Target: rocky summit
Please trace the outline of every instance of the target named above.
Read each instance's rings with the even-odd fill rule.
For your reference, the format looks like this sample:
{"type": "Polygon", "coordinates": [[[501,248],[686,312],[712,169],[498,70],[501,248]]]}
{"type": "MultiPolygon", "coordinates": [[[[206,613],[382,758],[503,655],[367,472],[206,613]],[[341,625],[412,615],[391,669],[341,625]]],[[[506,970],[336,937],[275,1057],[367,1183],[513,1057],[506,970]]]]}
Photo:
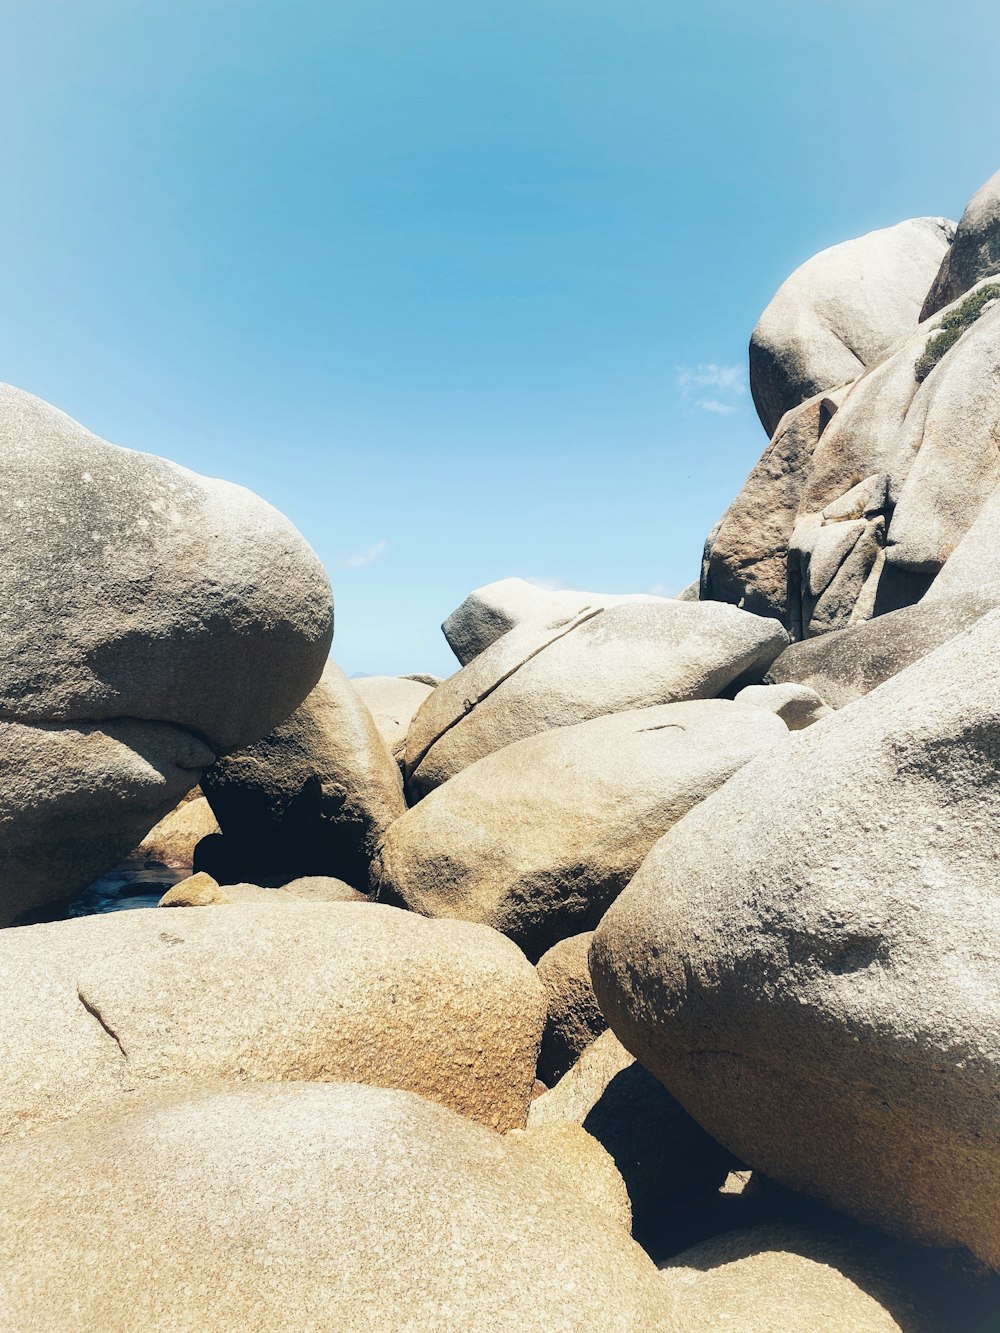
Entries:
{"type": "Polygon", "coordinates": [[[27,392],[0,387],[0,1265],[0,1328],[26,1333],[500,1330],[980,1333],[1000,1325],[1000,174],[979,189],[958,222],[921,216],[836,245],[796,268],[768,303],[750,338],[749,385],[769,440],[675,596],[554,590],[509,577],[472,590],[443,620],[454,672],[349,678],[330,656],[334,614],[327,573],[293,525],[249,491],[103,440],[27,392]],[[109,873],[152,876],[147,894],[94,912],[93,883],[109,873]]]}

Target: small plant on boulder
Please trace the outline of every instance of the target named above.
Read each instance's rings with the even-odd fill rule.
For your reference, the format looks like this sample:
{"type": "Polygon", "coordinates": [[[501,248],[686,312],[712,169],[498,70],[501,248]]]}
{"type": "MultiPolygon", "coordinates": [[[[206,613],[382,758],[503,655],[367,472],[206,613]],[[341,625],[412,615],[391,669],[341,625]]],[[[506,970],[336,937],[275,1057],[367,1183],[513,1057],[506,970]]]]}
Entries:
{"type": "Polygon", "coordinates": [[[975,322],[987,307],[991,306],[1000,296],[1000,284],[992,283],[984,286],[968,297],[958,306],[947,314],[929,339],[914,368],[915,379],[919,383],[926,379],[946,353],[975,322]]]}

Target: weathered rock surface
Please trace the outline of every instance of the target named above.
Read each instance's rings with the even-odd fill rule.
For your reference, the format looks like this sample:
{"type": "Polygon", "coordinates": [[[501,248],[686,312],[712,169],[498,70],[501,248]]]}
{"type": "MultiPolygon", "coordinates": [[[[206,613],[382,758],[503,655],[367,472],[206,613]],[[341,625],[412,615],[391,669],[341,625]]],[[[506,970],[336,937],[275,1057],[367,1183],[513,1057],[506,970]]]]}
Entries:
{"type": "Polygon", "coordinates": [[[734,702],[764,708],[776,714],[786,725],[789,730],[800,730],[822,719],[833,711],[810,686],[789,682],[790,683],[748,686],[737,694],[734,702]]]}
{"type": "Polygon", "coordinates": [[[1000,808],[1000,613],[995,613],[847,710],[741,770],[661,841],[595,932],[590,967],[601,1008],[620,1037],[712,1135],[765,1174],[871,1223],[931,1245],[966,1246],[986,1263],[1000,1268],[1000,1161],[996,1153],[1000,1080],[1000,1000],[995,982],[1000,956],[995,830],[1000,808]]]}
{"type": "Polygon", "coordinates": [[[55,1333],[124,1333],[142,1329],[240,1329],[252,1333],[314,1329],[550,1329],[633,1333],[670,1328],[663,1278],[621,1225],[538,1167],[507,1140],[411,1093],[347,1084],[299,1084],[218,1092],[110,1118],[90,1117],[31,1137],[0,1152],[5,1197],[0,1226],[5,1312],[11,1327],[55,1333]],[[145,1202],[141,1228],[136,1228],[136,1202],[145,1202]]]}
{"type": "Polygon", "coordinates": [[[532,1101],[528,1121],[530,1131],[554,1123],[567,1122],[581,1126],[607,1150],[622,1176],[631,1201],[636,1233],[641,1234],[655,1223],[658,1212],[680,1200],[721,1186],[734,1162],[730,1153],[706,1134],[649,1071],[637,1063],[612,1032],[604,1032],[554,1088],[532,1101]]]}
{"type": "Polygon", "coordinates": [[[202,1080],[268,1082],[349,1079],[410,1089],[502,1131],[525,1123],[544,1018],[544,992],[532,967],[512,944],[493,931],[459,922],[434,922],[390,908],[367,904],[295,902],[272,890],[284,903],[139,910],[28,927],[0,934],[0,968],[5,996],[0,1012],[0,1137],[20,1134],[88,1109],[103,1110],[167,1087],[202,1080]]]}
{"type": "Polygon", "coordinates": [[[955,232],[955,224],[941,218],[916,218],[828,248],[804,263],[782,284],[753,331],[750,346],[750,372],[752,397],[768,436],[772,436],[783,414],[807,399],[855,379],[883,359],[916,324],[925,297],[955,232]]]}
{"type": "Polygon", "coordinates": [[[411,721],[434,687],[424,682],[405,677],[373,676],[354,679],[350,682],[371,713],[380,734],[394,758],[400,759],[405,749],[406,735],[411,721]]]}
{"type": "Polygon", "coordinates": [[[515,627],[524,623],[534,623],[542,630],[556,628],[584,612],[630,602],[659,602],[665,599],[651,594],[610,594],[571,590],[544,589],[519,578],[507,578],[476,589],[443,622],[442,631],[460,663],[464,666],[492,643],[515,627]]]}
{"type": "Polygon", "coordinates": [[[143,839],[136,850],[136,856],[173,867],[191,866],[195,847],[202,838],[219,832],[218,824],[206,798],[200,795],[194,800],[183,802],[157,823],[143,839]]]}
{"type": "Polygon", "coordinates": [[[985,282],[949,306],[940,319],[917,327],[889,356],[855,383],[834,414],[823,415],[823,398],[786,417],[774,443],[709,541],[701,593],[756,610],[782,607],[781,551],[787,546],[783,620],[794,640],[839,630],[918,602],[1000,484],[1000,453],[997,446],[997,385],[1000,367],[1000,284],[985,282]],[[789,432],[816,438],[811,448],[782,450],[789,432]]]}
{"type": "Polygon", "coordinates": [[[725,700],[701,700],[619,713],[531,735],[467,767],[396,821],[385,835],[372,871],[381,899],[402,904],[421,914],[483,922],[512,937],[534,960],[559,939],[593,927],[633,874],[658,837],[754,754],[787,740],[787,727],[774,715],[725,700]]]}
{"type": "Polygon", "coordinates": [[[225,846],[219,861],[203,866],[218,879],[255,882],[266,876],[286,880],[303,876],[334,876],[362,889],[368,886],[369,864],[379,839],[405,808],[400,773],[370,713],[341,669],[328,661],[319,684],[295,712],[263,740],[217,762],[206,774],[202,784],[222,830],[225,846]]]}
{"type": "Polygon", "coordinates": [[[545,988],[547,1001],[547,1017],[539,1054],[537,1073],[540,1080],[550,1087],[565,1075],[586,1049],[608,1026],[600,1011],[590,978],[588,958],[592,932],[584,932],[559,941],[542,956],[537,965],[538,974],[545,988]]]}
{"type": "Polygon", "coordinates": [[[412,721],[406,748],[407,788],[418,799],[479,759],[528,736],[615,713],[678,701],[712,698],[737,681],[758,681],[788,640],[776,621],[750,615],[719,603],[689,603],[665,599],[656,604],[623,605],[583,615],[556,630],[542,631],[533,623],[521,625],[498,640],[435,690],[412,721]]]}
{"type": "Polygon", "coordinates": [[[968,204],[957,226],[952,244],[942,260],[938,273],[925,299],[920,315],[921,321],[930,318],[985,278],[1000,274],[1000,171],[979,189],[968,204]]]}
{"type": "Polygon", "coordinates": [[[860,1253],[855,1246],[815,1228],[777,1224],[732,1231],[697,1245],[660,1267],[672,1301],[671,1312],[677,1327],[688,1333],[716,1333],[720,1329],[747,1330],[778,1330],[782,1333],[814,1333],[818,1328],[834,1333],[908,1333],[929,1328],[917,1315],[909,1295],[883,1270],[876,1255],[860,1253]]]}
{"type": "Polygon", "coordinates": [[[791,644],[773,663],[765,678],[776,685],[797,682],[817,692],[827,704],[837,710],[860,698],[958,635],[1000,604],[1000,594],[986,589],[978,593],[958,594],[953,598],[931,599],[929,592],[920,602],[819,637],[791,644]]]}
{"type": "Polygon", "coordinates": [[[123,858],[193,785],[218,753],[255,740],[291,711],[314,684],[331,641],[332,618],[329,582],[312,552],[288,521],[247,490],[197,475],[162,459],[111,446],[41,400],[5,384],[0,387],[0,568],[4,594],[0,601],[0,712],[0,925],[27,909],[70,895],[123,858]]]}

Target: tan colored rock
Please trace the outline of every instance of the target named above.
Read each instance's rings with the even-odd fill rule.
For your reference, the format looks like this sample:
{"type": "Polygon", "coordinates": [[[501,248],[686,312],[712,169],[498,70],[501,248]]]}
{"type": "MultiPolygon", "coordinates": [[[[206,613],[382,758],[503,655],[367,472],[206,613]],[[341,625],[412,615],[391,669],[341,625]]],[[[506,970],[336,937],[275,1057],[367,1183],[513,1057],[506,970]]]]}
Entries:
{"type": "Polygon", "coordinates": [[[750,374],[752,397],[768,436],[772,436],[782,416],[803,401],[856,378],[888,355],[916,325],[922,304],[955,232],[955,224],[941,218],[926,217],[909,220],[827,248],[804,263],[783,283],[754,328],[750,345],[750,374]]]}
{"type": "Polygon", "coordinates": [[[556,630],[542,631],[532,624],[519,626],[491,645],[434,691],[412,722],[407,740],[406,763],[407,786],[412,798],[421,796],[484,756],[531,735],[607,715],[671,702],[712,698],[737,681],[759,681],[787,640],[780,624],[719,603],[666,600],[650,604],[628,604],[584,614],[556,630]]]}
{"type": "Polygon", "coordinates": [[[243,1330],[247,1333],[299,1333],[303,1330],[402,1330],[506,1329],[666,1333],[668,1293],[652,1262],[619,1225],[497,1135],[411,1093],[347,1084],[296,1084],[224,1091],[114,1117],[90,1117],[31,1137],[0,1152],[4,1189],[0,1242],[6,1320],[22,1333],[133,1333],[137,1329],[243,1330]]]}
{"type": "Polygon", "coordinates": [[[586,1049],[608,1026],[600,1011],[590,978],[588,956],[593,932],[584,932],[559,941],[542,956],[537,965],[538,974],[546,990],[547,1017],[542,1039],[537,1070],[539,1078],[550,1087],[566,1074],[586,1049]]]}
{"type": "Polygon", "coordinates": [[[282,891],[297,898],[315,902],[369,902],[369,898],[342,880],[325,876],[308,876],[298,878],[282,886],[282,891]]]}
{"type": "Polygon", "coordinates": [[[657,838],[753,755],[788,740],[785,725],[775,716],[725,700],[698,700],[612,714],[573,726],[561,726],[520,740],[466,768],[396,821],[383,839],[372,873],[381,898],[430,916],[449,916],[488,924],[510,936],[535,960],[561,938],[593,927],[636,870],[657,838]]]}
{"type": "Polygon", "coordinates": [[[204,777],[203,786],[224,835],[213,859],[199,857],[197,864],[222,882],[282,881],[305,876],[334,876],[363,889],[368,885],[370,859],[380,838],[405,809],[400,772],[362,699],[339,667],[329,661],[320,682],[297,711],[259,743],[219,760],[204,777]]]}
{"type": "Polygon", "coordinates": [[[404,752],[407,732],[412,719],[434,687],[426,683],[406,677],[373,676],[354,679],[350,682],[368,708],[382,737],[393,756],[399,760],[404,752]]]}
{"type": "Polygon", "coordinates": [[[788,550],[816,444],[851,388],[847,385],[821,393],[788,410],[775,427],[774,437],[706,544],[706,557],[699,595],[702,599],[728,602],[755,614],[772,617],[787,625],[788,550]]]}
{"type": "Polygon", "coordinates": [[[605,1032],[586,1050],[571,1070],[550,1090],[530,1103],[528,1130],[563,1121],[581,1126],[607,1150],[621,1175],[630,1197],[637,1235],[649,1228],[666,1206],[721,1186],[734,1162],[731,1154],[712,1139],[647,1070],[637,1063],[612,1032],[605,1032]]]}
{"type": "Polygon", "coordinates": [[[212,912],[197,908],[137,910],[30,927],[0,934],[0,975],[4,1002],[0,1010],[0,1136],[17,1135],[88,1109],[104,1110],[163,1088],[207,1080],[267,1082],[348,1078],[413,1090],[500,1130],[524,1126],[544,1019],[544,995],[533,969],[516,947],[492,930],[457,922],[434,922],[387,907],[368,904],[310,903],[271,890],[273,901],[212,912]]]}
{"type": "Polygon", "coordinates": [[[677,1327],[688,1333],[716,1333],[721,1329],[783,1333],[816,1333],[817,1328],[834,1333],[913,1333],[914,1328],[926,1328],[922,1321],[916,1322],[911,1299],[880,1267],[877,1255],[859,1253],[850,1243],[816,1229],[791,1225],[766,1225],[730,1232],[692,1247],[661,1267],[666,1288],[672,1300],[671,1312],[677,1327]]]}
{"type": "Polygon", "coordinates": [[[224,892],[212,877],[203,872],[199,872],[182,880],[170,888],[157,903],[157,907],[167,908],[230,904],[235,900],[224,892]]]}
{"type": "Polygon", "coordinates": [[[195,846],[203,837],[219,832],[219,826],[206,798],[201,796],[193,800],[185,800],[152,828],[136,849],[135,856],[174,867],[187,867],[192,865],[195,846]]]}
{"type": "Polygon", "coordinates": [[[521,1130],[508,1131],[506,1142],[523,1160],[528,1161],[559,1190],[574,1190],[625,1230],[630,1232],[632,1224],[631,1204],[625,1184],[609,1153],[595,1138],[578,1126],[567,1121],[554,1120],[521,1130]]]}
{"type": "Polygon", "coordinates": [[[595,932],[589,960],[597,998],[614,1031],[705,1128],[757,1171],[863,1220],[924,1244],[965,1248],[1000,1270],[998,1091],[1000,1087],[1000,922],[995,831],[1000,814],[996,769],[1000,732],[1000,612],[996,612],[835,716],[746,766],[661,840],[595,932]]]}

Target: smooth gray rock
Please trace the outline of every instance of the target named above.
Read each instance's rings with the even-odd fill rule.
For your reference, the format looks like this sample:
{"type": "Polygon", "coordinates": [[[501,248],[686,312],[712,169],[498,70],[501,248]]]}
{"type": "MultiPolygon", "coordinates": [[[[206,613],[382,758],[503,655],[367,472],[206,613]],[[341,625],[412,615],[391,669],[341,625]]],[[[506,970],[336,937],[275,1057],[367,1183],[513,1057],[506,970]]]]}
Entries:
{"type": "Polygon", "coordinates": [[[859,1218],[926,1244],[967,1247],[988,1265],[1000,1268],[1000,1158],[995,1150],[1000,1129],[1000,910],[996,832],[1000,811],[1000,611],[993,614],[842,713],[748,764],[661,840],[595,932],[590,966],[599,1004],[617,1035],[706,1129],[756,1170],[859,1218]]]}
{"type": "Polygon", "coordinates": [[[477,588],[443,622],[442,631],[460,663],[464,666],[493,642],[517,626],[527,622],[536,622],[541,629],[552,629],[565,623],[582,612],[629,602],[657,602],[665,600],[652,594],[611,594],[572,590],[542,588],[514,576],[477,588]]]}
{"type": "Polygon", "coordinates": [[[921,320],[929,319],[985,278],[1000,274],[1000,171],[979,189],[968,204],[957,226],[952,244],[943,259],[938,273],[923,304],[920,316],[921,320]]]}
{"type": "Polygon", "coordinates": [[[256,740],[294,709],[315,683],[329,647],[333,621],[329,583],[317,559],[290,522],[241,487],[204,478],[162,459],[110,445],[38,398],[4,384],[0,389],[0,640],[0,730],[0,925],[33,907],[70,895],[120,860],[195,784],[215,755],[256,740]]]}
{"type": "Polygon", "coordinates": [[[764,679],[770,686],[796,683],[812,688],[831,708],[840,709],[856,701],[967,629],[988,612],[1000,606],[1000,590],[976,592],[933,601],[928,595],[920,602],[822,636],[791,644],[773,663],[764,679]]]}
{"type": "Polygon", "coordinates": [[[753,331],[750,344],[750,376],[753,399],[768,436],[773,436],[782,415],[804,401],[854,379],[882,360],[917,323],[921,306],[954,234],[954,224],[942,218],[916,218],[828,248],[804,263],[782,284],[753,331]]]}
{"type": "Polygon", "coordinates": [[[593,927],[636,870],[657,837],[759,751],[787,743],[787,728],[775,715],[725,700],[700,700],[624,712],[542,732],[507,746],[462,771],[398,819],[385,834],[372,872],[381,898],[426,915],[482,922],[509,935],[534,960],[560,939],[593,927]]]}
{"type": "Polygon", "coordinates": [[[333,876],[363,890],[368,887],[370,863],[377,844],[392,822],[405,811],[400,772],[371,714],[344,673],[331,661],[326,664],[319,684],[293,714],[264,739],[215,763],[201,783],[222,831],[224,847],[214,849],[212,862],[200,855],[195,868],[209,871],[220,883],[286,881],[301,876],[333,876]]]}
{"type": "Polygon", "coordinates": [[[528,621],[503,636],[435,690],[413,720],[408,733],[405,766],[408,794],[415,800],[484,756],[533,734],[614,713],[676,701],[712,698],[735,684],[758,682],[788,640],[780,624],[719,603],[664,600],[651,604],[629,604],[584,613],[554,630],[528,621]]]}

